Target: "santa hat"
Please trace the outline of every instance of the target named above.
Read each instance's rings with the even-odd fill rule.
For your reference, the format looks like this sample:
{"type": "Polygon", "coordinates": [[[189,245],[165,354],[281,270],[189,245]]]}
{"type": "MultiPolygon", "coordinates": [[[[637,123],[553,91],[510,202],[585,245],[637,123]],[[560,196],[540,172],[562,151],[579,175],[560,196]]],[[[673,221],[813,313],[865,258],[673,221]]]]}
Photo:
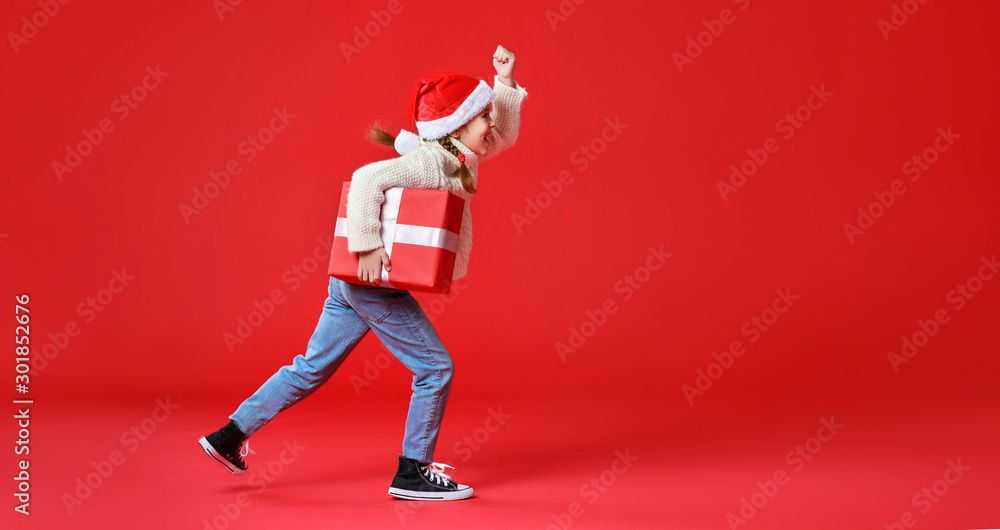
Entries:
{"type": "Polygon", "coordinates": [[[420,139],[433,140],[446,136],[480,114],[493,99],[495,94],[486,82],[453,71],[441,70],[418,80],[411,96],[408,111],[408,122],[410,130],[402,129],[395,139],[394,146],[401,155],[418,146],[420,139]],[[420,135],[411,132],[414,128],[420,135]]]}

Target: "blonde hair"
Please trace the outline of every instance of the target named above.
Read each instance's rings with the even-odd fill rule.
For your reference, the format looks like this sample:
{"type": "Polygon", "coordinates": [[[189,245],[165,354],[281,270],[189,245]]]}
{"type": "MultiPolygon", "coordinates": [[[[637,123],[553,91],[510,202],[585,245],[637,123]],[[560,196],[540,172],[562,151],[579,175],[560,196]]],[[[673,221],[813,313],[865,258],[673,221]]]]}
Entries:
{"type": "MultiPolygon", "coordinates": [[[[395,137],[384,130],[377,121],[375,124],[371,125],[368,133],[367,138],[379,144],[394,147],[395,137]]],[[[463,187],[467,192],[472,193],[476,192],[471,172],[463,161],[457,171],[463,187]]],[[[461,153],[458,148],[454,145],[452,137],[447,135],[436,140],[442,147],[458,158],[461,153]]]]}

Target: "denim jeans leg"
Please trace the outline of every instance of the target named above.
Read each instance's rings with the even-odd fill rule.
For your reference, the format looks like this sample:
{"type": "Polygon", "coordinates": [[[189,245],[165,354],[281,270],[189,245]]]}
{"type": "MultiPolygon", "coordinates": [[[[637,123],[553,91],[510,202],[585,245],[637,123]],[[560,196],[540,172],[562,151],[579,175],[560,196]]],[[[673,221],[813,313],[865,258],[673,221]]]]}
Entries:
{"type": "Polygon", "coordinates": [[[324,305],[323,312],[308,344],[306,354],[297,355],[291,364],[282,367],[272,376],[230,416],[247,436],[255,432],[280,412],[308,396],[328,380],[369,330],[367,323],[343,297],[338,285],[339,280],[331,277],[328,289],[328,297],[324,305]]]}
{"type": "Polygon", "coordinates": [[[346,297],[358,310],[381,341],[413,374],[412,392],[406,423],[403,446],[403,456],[423,462],[432,461],[454,372],[454,363],[426,314],[411,294],[405,290],[344,284],[346,297]]]}

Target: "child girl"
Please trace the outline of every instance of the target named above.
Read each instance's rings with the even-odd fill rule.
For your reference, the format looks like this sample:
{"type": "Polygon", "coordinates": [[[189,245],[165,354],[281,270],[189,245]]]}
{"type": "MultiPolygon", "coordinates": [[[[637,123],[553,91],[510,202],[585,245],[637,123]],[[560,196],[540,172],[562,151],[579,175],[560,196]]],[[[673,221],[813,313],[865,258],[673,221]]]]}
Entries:
{"type": "Polygon", "coordinates": [[[304,355],[297,355],[291,364],[282,367],[228,417],[232,420],[219,430],[198,440],[206,452],[233,474],[243,474],[248,466],[244,460],[247,438],[283,410],[306,397],[327,381],[370,329],[413,374],[413,389],[397,471],[388,494],[410,500],[455,500],[471,497],[473,488],[453,481],[444,471],[445,465],[432,461],[454,371],[452,359],[423,310],[408,291],[381,287],[381,270],[391,271],[391,264],[380,237],[380,212],[386,188],[396,187],[445,189],[466,199],[453,279],[465,276],[471,247],[471,217],[469,205],[476,188],[479,164],[511,146],[518,136],[521,107],[528,93],[513,80],[514,54],[499,45],[492,58],[496,73],[492,90],[485,81],[449,71],[438,71],[418,81],[411,95],[408,113],[409,124],[417,133],[403,129],[396,138],[374,125],[368,136],[378,143],[393,146],[401,156],[363,166],[352,175],[347,207],[349,251],[360,253],[358,279],[366,284],[353,284],[331,277],[324,309],[304,355]]]}

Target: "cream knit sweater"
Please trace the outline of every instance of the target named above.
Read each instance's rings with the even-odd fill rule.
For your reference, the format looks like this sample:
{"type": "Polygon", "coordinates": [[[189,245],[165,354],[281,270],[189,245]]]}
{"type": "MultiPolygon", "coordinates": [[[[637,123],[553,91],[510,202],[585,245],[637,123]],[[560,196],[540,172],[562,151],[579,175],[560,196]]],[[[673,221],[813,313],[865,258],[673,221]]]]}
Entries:
{"type": "MultiPolygon", "coordinates": [[[[457,158],[434,141],[420,140],[420,146],[399,157],[368,164],[356,170],[352,176],[347,208],[348,228],[348,250],[352,252],[368,251],[383,246],[380,236],[380,214],[385,190],[392,187],[402,187],[446,190],[466,199],[453,278],[457,279],[466,275],[472,242],[472,222],[470,208],[472,194],[465,191],[457,174],[460,164],[457,158]]],[[[513,146],[518,136],[521,108],[528,94],[526,90],[515,82],[515,87],[507,87],[495,74],[494,83],[493,117],[496,123],[487,153],[479,157],[455,138],[453,143],[464,155],[474,183],[478,183],[478,164],[513,146]]]]}

